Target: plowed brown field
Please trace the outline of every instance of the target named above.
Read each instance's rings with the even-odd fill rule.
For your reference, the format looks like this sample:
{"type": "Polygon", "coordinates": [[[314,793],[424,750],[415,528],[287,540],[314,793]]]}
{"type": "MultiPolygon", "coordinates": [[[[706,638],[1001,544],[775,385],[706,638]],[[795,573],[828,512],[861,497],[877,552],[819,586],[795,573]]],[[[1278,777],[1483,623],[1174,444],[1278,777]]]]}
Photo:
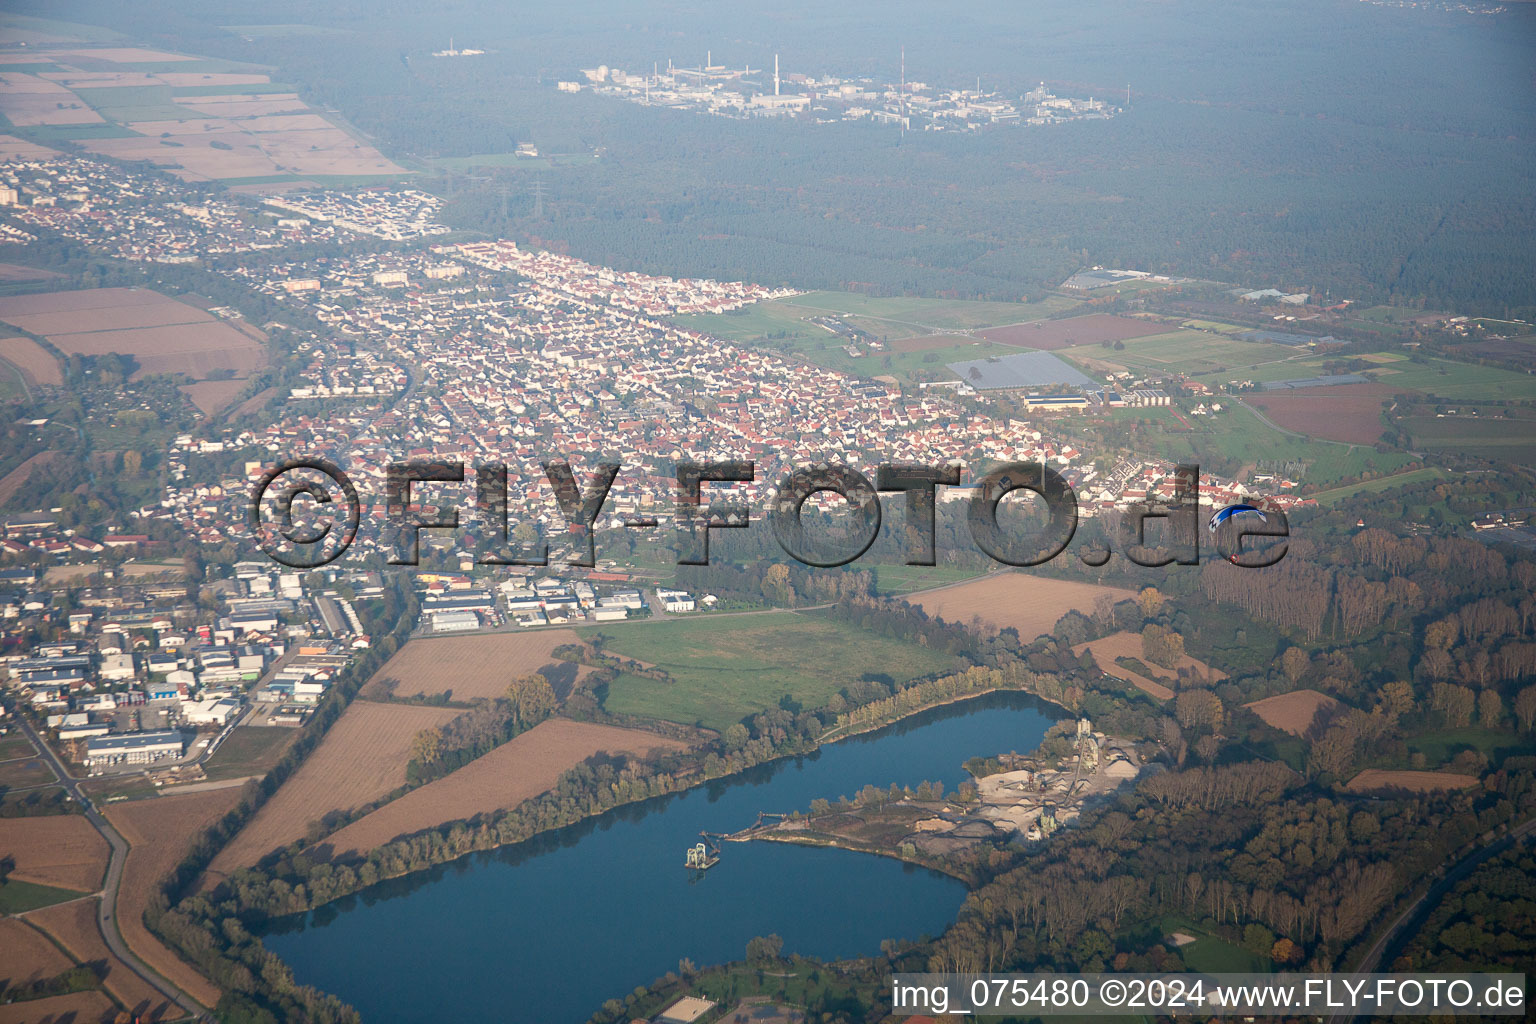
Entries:
{"type": "Polygon", "coordinates": [[[557,660],[550,655],[554,647],[581,642],[573,631],[565,629],[438,638],[417,638],[411,640],[370,678],[368,695],[378,694],[380,686],[390,680],[398,680],[393,692],[398,697],[439,694],[451,690],[453,699],[461,701],[503,696],[511,679],[535,672],[557,660]]]}
{"type": "Polygon", "coordinates": [[[102,938],[98,925],[98,899],[89,899],[60,904],[30,913],[27,920],[45,931],[80,963],[105,965],[104,985],[115,998],[143,1021],[154,1021],[181,1016],[180,1010],[122,963],[108,948],[102,938]]]}
{"type": "Polygon", "coordinates": [[[0,857],[11,856],[16,863],[11,877],[28,882],[91,893],[100,888],[107,863],[108,848],[105,840],[82,815],[57,815],[40,817],[0,818],[0,857]]]}
{"type": "Polygon", "coordinates": [[[217,880],[242,867],[252,866],[269,852],[303,838],[310,824],[333,810],[344,810],[371,802],[403,785],[411,741],[420,730],[442,725],[463,712],[457,709],[384,704],[355,700],[296,774],[287,780],[235,838],[216,856],[209,869],[210,879],[217,880]]]}
{"type": "Polygon", "coordinates": [[[1304,735],[1313,729],[1314,724],[1321,724],[1340,707],[1339,702],[1333,698],[1314,690],[1304,689],[1267,698],[1244,705],[1270,726],[1299,736],[1304,735]]]}
{"type": "Polygon", "coordinates": [[[334,852],[367,851],[402,835],[482,813],[512,807],[551,788],[563,772],[600,752],[643,755],[652,751],[684,749],[687,744],[644,731],[551,718],[450,775],[415,790],[340,830],[321,844],[334,852]]]}
{"type": "Polygon", "coordinates": [[[1026,642],[1051,631],[1061,617],[1073,609],[1090,615],[1097,597],[1105,595],[1115,602],[1136,597],[1132,591],[1119,588],[1045,578],[1021,573],[1006,573],[975,580],[907,598],[930,615],[963,624],[977,618],[996,629],[1015,628],[1026,642]]]}
{"type": "Polygon", "coordinates": [[[205,1006],[214,1007],[221,995],[217,987],[154,937],[143,923],[143,915],[158,884],[185,856],[196,834],[233,808],[240,800],[241,789],[233,788],[117,803],[105,810],[106,816],[131,845],[124,872],[117,910],[118,926],[129,947],[150,966],[205,1006]]]}

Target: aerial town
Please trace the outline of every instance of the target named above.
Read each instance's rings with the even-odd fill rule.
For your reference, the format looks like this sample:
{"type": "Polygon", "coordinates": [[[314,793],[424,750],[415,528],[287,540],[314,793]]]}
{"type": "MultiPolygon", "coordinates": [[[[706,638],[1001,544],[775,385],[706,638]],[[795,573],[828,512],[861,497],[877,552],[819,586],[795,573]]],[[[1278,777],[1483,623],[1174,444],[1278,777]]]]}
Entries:
{"type": "MultiPolygon", "coordinates": [[[[136,511],[140,527],[170,522],[203,545],[250,544],[247,495],[264,466],[281,458],[324,457],[343,467],[380,513],[386,468],[397,456],[507,462],[509,518],[551,539],[550,570],[485,574],[468,543],[432,538],[428,546],[458,570],[419,575],[421,633],[512,630],[711,610],[715,596],[639,585],[615,565],[566,570],[559,508],[539,463],[554,452],[580,465],[616,457],[624,466],[603,508],[598,530],[618,529],[641,513],[670,524],[679,458],[756,459],[756,480],[740,488],[757,516],[788,466],[832,458],[871,468],[879,460],[973,463],[981,459],[1039,459],[1059,467],[1081,496],[1084,515],[1172,494],[1173,482],[1152,462],[1124,456],[1105,471],[1037,421],[996,421],[959,403],[982,389],[1016,386],[1032,353],[992,360],[946,385],[911,390],[738,347],[668,321],[675,314],[727,311],[794,292],[748,284],[623,273],[507,241],[439,243],[438,198],[419,191],[304,192],[272,197],[209,196],[188,185],[62,154],[0,165],[5,212],[18,231],[33,224],[127,259],[170,263],[197,261],[317,320],[327,332],[287,328],[300,370],[288,399],[262,427],[211,427],[179,435],[166,455],[167,487],[161,499],[136,511]],[[284,259],[283,249],[358,236],[402,242],[401,247],[354,255],[284,259]],[[260,262],[216,258],[260,252],[260,262]],[[210,480],[208,465],[228,467],[210,480]]],[[[4,612],[12,629],[57,618],[60,593],[50,572],[92,580],[68,616],[67,639],[10,656],[11,686],[48,715],[66,753],[94,771],[157,771],[157,781],[190,781],[233,723],[297,725],[350,654],[370,643],[350,600],[378,589],[377,537],[367,530],[342,561],[318,576],[284,572],[276,565],[242,561],[204,596],[219,612],[205,615],[147,534],[97,534],[59,527],[46,511],[8,518],[0,548],[13,556],[44,557],[52,568],[9,571],[4,612]],[[127,564],[97,565],[103,550],[128,555],[127,564]]],[[[1029,409],[1168,403],[1167,393],[1123,372],[1103,384],[1081,377],[1067,393],[1024,394],[1029,409]]],[[[1218,506],[1251,494],[1243,483],[1203,476],[1201,501],[1218,506]]],[[[1270,478],[1277,504],[1303,504],[1289,480],[1270,478]]]]}
{"type": "Polygon", "coordinates": [[[1078,120],[1111,118],[1125,109],[1099,98],[1057,97],[1044,83],[1015,99],[983,88],[979,79],[974,89],[943,88],[906,77],[904,56],[901,79],[894,83],[863,77],[816,76],[780,70],[777,54],[771,70],[713,64],[712,52],[704,65],[686,67],[672,64],[636,73],[606,65],[581,69],[585,80],[563,80],[556,85],[561,92],[574,93],[585,90],[639,104],[708,113],[731,118],[796,117],[820,123],[864,122],[922,131],[974,131],[994,125],[1049,125],[1078,120]]]}

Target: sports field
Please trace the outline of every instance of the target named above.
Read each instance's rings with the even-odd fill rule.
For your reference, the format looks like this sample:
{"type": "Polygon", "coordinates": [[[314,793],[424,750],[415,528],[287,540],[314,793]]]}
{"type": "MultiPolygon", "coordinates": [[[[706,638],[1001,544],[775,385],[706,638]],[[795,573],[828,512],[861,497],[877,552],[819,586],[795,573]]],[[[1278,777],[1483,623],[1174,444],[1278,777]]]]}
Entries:
{"type": "Polygon", "coordinates": [[[579,631],[588,636],[599,631],[607,637],[606,651],[662,668],[672,676],[671,683],[624,674],[609,686],[604,704],[609,711],[652,717],[721,730],[749,715],[778,704],[784,694],[806,707],[821,707],[839,690],[867,674],[903,681],[952,668],[956,659],[913,644],[873,634],[814,613],[773,612],[758,614],[668,619],[590,627],[579,631]]]}

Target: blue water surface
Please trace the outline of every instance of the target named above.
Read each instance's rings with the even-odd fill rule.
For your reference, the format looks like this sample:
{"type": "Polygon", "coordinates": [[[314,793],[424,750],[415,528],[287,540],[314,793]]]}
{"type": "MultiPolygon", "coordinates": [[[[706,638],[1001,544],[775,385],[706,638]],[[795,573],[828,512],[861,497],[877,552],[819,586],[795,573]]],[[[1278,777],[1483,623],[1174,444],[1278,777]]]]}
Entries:
{"type": "Polygon", "coordinates": [[[731,832],[754,823],[758,812],[804,809],[817,797],[851,796],[864,786],[942,781],[951,790],[966,778],[961,763],[972,756],[1034,749],[1054,719],[1048,706],[1021,694],[999,693],[918,715],[895,726],[676,795],[650,800],[511,848],[475,855],[364,891],[304,915],[276,922],[263,939],[292,966],[297,981],[334,993],[360,1010],[365,1021],[495,1020],[551,1024],[585,1021],[603,1003],[676,968],[685,956],[701,966],[740,959],[752,937],[776,933],[785,939],[785,951],[831,959],[877,953],[882,939],[937,934],[952,921],[966,893],[960,881],[872,855],[764,842],[725,844],[720,864],[693,881],[682,860],[701,830],[731,832]]]}

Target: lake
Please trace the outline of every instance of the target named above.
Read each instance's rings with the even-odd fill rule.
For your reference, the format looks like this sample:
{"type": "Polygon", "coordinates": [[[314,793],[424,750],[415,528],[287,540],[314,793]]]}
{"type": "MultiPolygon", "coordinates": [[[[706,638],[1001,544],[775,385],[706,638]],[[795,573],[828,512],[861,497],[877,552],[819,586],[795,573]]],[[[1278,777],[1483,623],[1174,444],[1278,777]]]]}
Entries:
{"type": "Polygon", "coordinates": [[[1024,694],[995,693],[913,717],[888,728],[677,794],[637,804],[503,850],[475,855],[367,890],[305,914],[278,921],[263,935],[267,946],[292,966],[296,980],[335,994],[358,1009],[366,1022],[469,1019],[581,1024],[609,998],[619,997],[673,969],[684,956],[701,966],[742,959],[751,937],[777,933],[786,951],[829,959],[876,954],[883,939],[937,934],[953,921],[967,891],[956,879],[890,859],[845,851],[765,842],[724,844],[721,862],[695,881],[683,865],[684,853],[702,831],[731,832],[755,823],[758,811],[804,810],[817,797],[853,796],[862,787],[940,781],[951,791],[967,777],[961,763],[973,756],[1034,749],[1060,711],[1024,694]]]}

